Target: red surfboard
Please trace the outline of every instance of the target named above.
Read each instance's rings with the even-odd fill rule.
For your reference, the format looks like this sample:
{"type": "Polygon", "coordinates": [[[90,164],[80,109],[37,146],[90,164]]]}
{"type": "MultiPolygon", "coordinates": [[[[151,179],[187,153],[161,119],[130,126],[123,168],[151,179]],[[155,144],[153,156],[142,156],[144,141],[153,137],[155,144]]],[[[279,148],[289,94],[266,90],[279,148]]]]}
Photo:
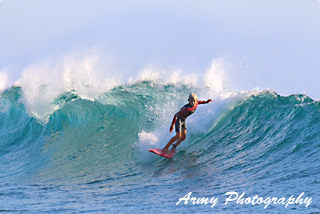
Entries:
{"type": "Polygon", "coordinates": [[[173,157],[176,153],[177,152],[173,149],[169,150],[171,151],[166,152],[159,148],[154,148],[156,149],[149,149],[149,151],[154,153],[158,155],[169,159],[173,157]]]}

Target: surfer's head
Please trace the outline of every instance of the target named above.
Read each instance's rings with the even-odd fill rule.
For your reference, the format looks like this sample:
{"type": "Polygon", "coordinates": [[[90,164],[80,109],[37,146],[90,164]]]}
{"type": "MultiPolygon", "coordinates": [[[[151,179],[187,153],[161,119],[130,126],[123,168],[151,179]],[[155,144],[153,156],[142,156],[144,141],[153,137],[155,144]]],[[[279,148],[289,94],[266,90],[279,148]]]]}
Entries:
{"type": "Polygon", "coordinates": [[[188,100],[190,105],[193,106],[197,103],[198,99],[197,95],[193,93],[192,92],[189,96],[188,100]]]}

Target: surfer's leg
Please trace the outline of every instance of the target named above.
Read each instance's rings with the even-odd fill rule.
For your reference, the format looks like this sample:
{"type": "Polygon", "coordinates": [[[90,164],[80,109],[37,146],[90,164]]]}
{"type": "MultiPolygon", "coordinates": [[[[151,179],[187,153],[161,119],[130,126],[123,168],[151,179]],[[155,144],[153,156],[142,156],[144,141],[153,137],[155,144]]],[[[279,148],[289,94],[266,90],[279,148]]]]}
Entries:
{"type": "Polygon", "coordinates": [[[183,134],[182,131],[183,133],[183,122],[186,121],[182,119],[178,119],[175,124],[175,127],[176,135],[170,139],[170,140],[167,144],[163,149],[164,151],[168,151],[170,146],[177,140],[180,139],[183,134]]]}
{"type": "Polygon", "coordinates": [[[177,140],[180,139],[180,138],[182,134],[181,132],[176,132],[176,135],[170,139],[170,140],[167,144],[163,149],[163,150],[168,151],[170,146],[177,140]]]}
{"type": "Polygon", "coordinates": [[[173,147],[174,147],[174,149],[183,141],[186,139],[187,129],[185,120],[183,120],[181,124],[181,134],[179,138],[176,143],[175,143],[173,147]]]}
{"type": "Polygon", "coordinates": [[[182,133],[181,134],[181,135],[175,144],[175,148],[183,141],[186,139],[186,135],[187,131],[185,128],[182,133]]]}

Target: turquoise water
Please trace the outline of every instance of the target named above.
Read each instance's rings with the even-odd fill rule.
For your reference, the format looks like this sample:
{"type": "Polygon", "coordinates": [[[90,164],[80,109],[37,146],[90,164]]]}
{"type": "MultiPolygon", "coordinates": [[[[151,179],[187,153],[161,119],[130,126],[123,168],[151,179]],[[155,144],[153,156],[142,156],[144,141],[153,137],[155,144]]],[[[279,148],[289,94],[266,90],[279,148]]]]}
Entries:
{"type": "Polygon", "coordinates": [[[115,87],[93,99],[85,99],[73,91],[64,92],[50,101],[48,111],[45,111],[48,105],[41,108],[46,114],[39,114],[32,108],[22,88],[14,87],[2,92],[0,99],[0,212],[11,213],[203,213],[320,213],[320,132],[320,103],[304,95],[281,96],[271,91],[232,93],[227,96],[213,95],[208,88],[198,88],[181,84],[160,84],[154,81],[143,81],[115,87]],[[187,139],[179,146],[177,155],[172,159],[165,159],[148,152],[148,148],[163,147],[173,135],[168,130],[174,113],[187,102],[187,97],[190,92],[196,92],[201,100],[212,98],[213,102],[206,105],[200,105],[195,113],[187,119],[188,130],[187,139]],[[264,208],[266,204],[238,204],[234,201],[225,204],[227,192],[245,193],[244,198],[256,196],[266,198],[273,197],[289,199],[292,195],[296,198],[303,192],[302,198],[312,198],[312,202],[306,208],[306,204],[271,204],[264,208]],[[191,191],[193,197],[218,198],[217,205],[206,204],[176,203],[191,191]]]}

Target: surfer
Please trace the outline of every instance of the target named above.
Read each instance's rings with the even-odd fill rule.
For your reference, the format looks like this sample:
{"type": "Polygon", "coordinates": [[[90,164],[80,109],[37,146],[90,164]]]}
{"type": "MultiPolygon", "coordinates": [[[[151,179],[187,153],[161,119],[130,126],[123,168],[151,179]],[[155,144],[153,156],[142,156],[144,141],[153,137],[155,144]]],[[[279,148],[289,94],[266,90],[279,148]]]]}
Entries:
{"type": "Polygon", "coordinates": [[[193,93],[189,95],[188,101],[189,103],[185,105],[174,115],[171,126],[170,127],[170,132],[172,132],[175,126],[176,135],[170,139],[170,140],[167,144],[163,149],[163,150],[167,152],[168,151],[171,144],[174,150],[184,139],[185,141],[187,131],[186,126],[186,121],[185,121],[187,117],[194,113],[198,106],[198,104],[206,104],[212,101],[212,99],[208,99],[207,101],[198,101],[197,95],[193,93]],[[175,144],[173,143],[176,142],[175,144]]]}

